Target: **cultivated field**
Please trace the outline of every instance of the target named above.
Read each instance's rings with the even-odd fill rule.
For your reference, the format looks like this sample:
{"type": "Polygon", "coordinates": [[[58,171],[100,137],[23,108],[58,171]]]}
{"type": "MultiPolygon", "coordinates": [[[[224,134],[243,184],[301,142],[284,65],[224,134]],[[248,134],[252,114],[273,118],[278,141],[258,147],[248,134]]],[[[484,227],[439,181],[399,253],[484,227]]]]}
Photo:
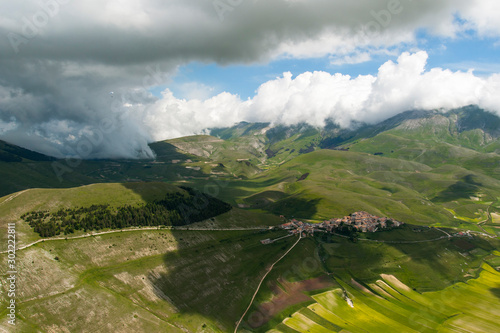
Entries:
{"type": "Polygon", "coordinates": [[[494,332],[500,330],[500,310],[499,301],[500,273],[484,263],[479,277],[463,283],[457,283],[441,291],[420,293],[413,290],[393,276],[383,274],[375,283],[362,285],[353,280],[349,283],[339,282],[343,287],[312,296],[317,302],[299,310],[277,327],[267,332],[339,332],[343,331],[356,332],[458,332],[494,332]]]}

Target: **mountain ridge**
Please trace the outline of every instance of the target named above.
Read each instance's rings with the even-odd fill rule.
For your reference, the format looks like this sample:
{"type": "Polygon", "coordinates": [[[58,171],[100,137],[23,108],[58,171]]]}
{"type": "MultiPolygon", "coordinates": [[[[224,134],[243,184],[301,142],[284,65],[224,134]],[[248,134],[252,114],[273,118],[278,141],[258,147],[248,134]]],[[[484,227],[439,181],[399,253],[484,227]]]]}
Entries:
{"type": "Polygon", "coordinates": [[[439,110],[420,110],[406,111],[375,125],[357,124],[356,129],[343,129],[331,122],[321,129],[305,124],[289,126],[242,122],[231,128],[211,129],[212,136],[200,135],[160,141],[148,144],[156,154],[155,160],[71,160],[57,159],[0,141],[0,153],[7,157],[0,161],[1,185],[1,195],[33,187],[68,187],[98,182],[157,181],[166,181],[170,182],[219,177],[240,178],[251,178],[269,170],[280,167],[298,156],[322,149],[345,150],[428,164],[434,168],[450,164],[463,165],[469,169],[495,177],[500,177],[500,169],[497,164],[500,151],[500,130],[496,127],[500,120],[496,115],[473,106],[443,112],[439,110]]]}

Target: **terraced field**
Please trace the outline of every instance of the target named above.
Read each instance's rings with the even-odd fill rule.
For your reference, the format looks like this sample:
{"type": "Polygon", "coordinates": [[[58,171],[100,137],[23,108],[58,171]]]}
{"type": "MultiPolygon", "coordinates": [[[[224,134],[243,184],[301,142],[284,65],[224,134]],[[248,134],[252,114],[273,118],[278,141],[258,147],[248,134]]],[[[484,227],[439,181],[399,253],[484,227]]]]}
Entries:
{"type": "Polygon", "coordinates": [[[458,283],[438,292],[418,293],[410,288],[391,275],[381,275],[381,279],[365,286],[353,280],[349,283],[337,281],[343,287],[312,296],[316,302],[297,311],[275,328],[268,331],[272,333],[309,332],[319,333],[348,331],[353,332],[494,332],[500,331],[500,308],[499,303],[500,273],[484,263],[480,276],[465,283],[458,283]]]}

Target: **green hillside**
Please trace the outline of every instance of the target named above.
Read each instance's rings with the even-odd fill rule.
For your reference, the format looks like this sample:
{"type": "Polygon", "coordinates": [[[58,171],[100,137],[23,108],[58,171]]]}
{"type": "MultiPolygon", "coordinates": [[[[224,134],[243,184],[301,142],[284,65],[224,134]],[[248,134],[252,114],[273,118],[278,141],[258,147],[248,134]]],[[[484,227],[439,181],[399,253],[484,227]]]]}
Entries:
{"type": "MultiPolygon", "coordinates": [[[[255,282],[260,272],[260,262],[254,262],[252,258],[261,252],[260,260],[272,260],[286,243],[274,245],[275,251],[256,246],[263,235],[255,231],[280,223],[280,219],[271,215],[248,212],[236,209],[198,224],[201,228],[251,228],[246,231],[193,231],[173,230],[155,227],[138,231],[134,229],[96,231],[92,233],[81,233],[49,239],[30,245],[41,238],[18,216],[34,209],[41,209],[56,212],[63,208],[105,204],[115,207],[126,205],[136,206],[164,198],[165,194],[183,192],[180,188],[163,183],[129,183],[125,184],[98,184],[68,189],[32,189],[4,197],[0,201],[3,235],[7,235],[7,223],[15,223],[18,247],[28,246],[25,250],[18,250],[16,259],[19,270],[19,279],[23,281],[19,286],[17,302],[21,331],[39,330],[76,328],[94,331],[102,331],[102,325],[124,325],[144,331],[153,331],[175,327],[180,331],[186,326],[192,331],[204,325],[210,327],[230,327],[231,308],[250,292],[226,293],[227,303],[218,298],[212,302],[225,305],[205,312],[182,315],[178,314],[187,281],[198,282],[198,289],[202,281],[208,282],[205,267],[220,267],[220,275],[210,276],[210,281],[220,287],[228,285],[228,279],[242,279],[255,282]],[[186,280],[177,278],[188,261],[197,262],[200,272],[189,265],[186,280]],[[179,294],[165,290],[168,296],[163,296],[162,288],[165,283],[174,283],[179,294]],[[233,260],[234,272],[227,277],[224,256],[233,260]],[[165,274],[165,265],[180,272],[171,276],[165,274]],[[53,302],[70,304],[66,310],[52,306],[53,302]],[[127,279],[137,273],[139,286],[127,279]],[[134,289],[139,298],[135,301],[129,299],[134,289]],[[87,307],[81,308],[80,297],[84,297],[87,307]],[[97,321],[88,322],[88,318],[93,316],[97,321]],[[97,306],[103,307],[103,312],[97,311],[97,306]],[[110,311],[115,319],[109,320],[110,311]],[[168,303],[173,298],[177,303],[168,303]],[[202,252],[206,262],[200,258],[202,252]],[[33,314],[40,313],[42,317],[33,314]]],[[[193,298],[187,298],[190,311],[196,310],[204,304],[195,305],[193,298]]],[[[221,297],[217,288],[207,298],[221,297]]],[[[3,314],[0,324],[5,327],[7,317],[3,314]]],[[[2,293],[1,302],[7,301],[7,293],[2,293]]],[[[284,232],[269,232],[276,236],[283,236],[284,232]]],[[[241,307],[237,306],[234,310],[234,317],[241,307]]],[[[239,284],[232,284],[231,289],[239,288],[239,284]]],[[[3,252],[0,256],[5,259],[7,254],[3,252]]],[[[3,244],[8,244],[4,237],[3,244]]]]}
{"type": "MultiPolygon", "coordinates": [[[[211,130],[211,135],[199,135],[151,143],[157,157],[153,160],[57,160],[1,142],[0,151],[1,194],[0,203],[0,260],[7,261],[7,223],[15,223],[18,273],[17,314],[19,332],[111,331],[232,332],[240,318],[239,332],[373,332],[390,330],[401,332],[493,332],[498,330],[500,277],[499,270],[500,194],[499,117],[475,107],[468,107],[444,113],[440,111],[408,111],[376,125],[357,124],[351,129],[342,129],[330,122],[323,130],[304,124],[289,126],[241,123],[229,128],[211,130]],[[404,227],[352,237],[320,233],[301,238],[275,227],[292,218],[312,222],[348,215],[359,210],[405,222],[404,227]],[[60,233],[43,238],[28,224],[30,215],[42,223],[60,224],[60,233]],[[190,223],[166,223],[170,214],[181,214],[186,206],[193,219],[190,223]],[[73,220],[85,221],[83,228],[67,231],[73,220]],[[260,242],[267,239],[277,240],[266,245],[260,242]]],[[[0,330],[7,328],[7,284],[2,284],[0,330]]],[[[8,267],[0,267],[0,274],[6,274],[8,267]]]]}
{"type": "MultiPolygon", "coordinates": [[[[267,228],[283,222],[276,215],[234,209],[224,214],[192,225],[184,229],[157,228],[129,229],[48,239],[18,250],[16,259],[19,280],[17,301],[18,323],[21,331],[48,331],[81,330],[97,332],[124,330],[149,331],[232,332],[236,321],[242,316],[263,276],[272,263],[277,263],[266,278],[242,323],[241,330],[261,332],[272,329],[287,332],[287,327],[297,327],[295,320],[305,319],[300,314],[306,313],[308,325],[326,325],[326,329],[352,329],[363,325],[366,316],[356,312],[350,316],[346,326],[319,312],[315,316],[302,307],[318,309],[324,305],[323,296],[346,312],[338,298],[339,290],[345,290],[354,301],[355,309],[379,318],[379,324],[391,320],[391,325],[415,327],[401,318],[409,311],[425,307],[432,294],[448,293],[445,288],[457,285],[457,297],[472,297],[498,287],[497,275],[486,275],[485,262],[498,268],[498,240],[476,236],[447,239],[440,230],[421,228],[417,230],[412,226],[372,235],[364,235],[356,242],[337,236],[318,235],[300,240],[295,236],[282,238],[288,232],[267,228]],[[388,297],[385,293],[396,293],[388,287],[380,286],[385,292],[376,290],[381,274],[392,275],[411,289],[410,300],[402,301],[388,297]],[[381,295],[386,299],[373,299],[361,293],[351,279],[381,295]],[[268,238],[281,240],[264,246],[260,241],[268,238]],[[283,259],[283,254],[293,246],[293,250],[283,259]],[[476,281],[481,284],[475,289],[470,288],[476,281]],[[391,314],[382,311],[391,307],[391,314]],[[381,310],[385,317],[376,314],[381,310]]],[[[61,208],[99,203],[118,207],[124,204],[136,205],[163,197],[165,193],[179,192],[178,188],[162,183],[132,183],[128,184],[99,184],[69,189],[35,189],[2,198],[0,207],[8,222],[15,221],[19,247],[40,239],[18,216],[34,208],[56,211],[61,208]]],[[[490,321],[473,320],[482,314],[482,306],[495,305],[493,297],[483,297],[476,307],[467,306],[457,309],[451,304],[435,305],[447,310],[435,316],[437,326],[448,320],[471,327],[496,328],[490,321]]],[[[7,327],[4,309],[0,327],[7,327]]],[[[7,292],[0,295],[1,304],[5,304],[7,292]]],[[[401,285],[388,284],[396,291],[401,285]]],[[[4,251],[0,256],[4,261],[7,255],[4,251]]]]}
{"type": "MultiPolygon", "coordinates": [[[[442,226],[451,226],[478,231],[483,231],[477,224],[483,222],[483,227],[493,234],[499,232],[490,214],[498,214],[500,210],[500,181],[496,178],[460,166],[448,165],[434,168],[425,164],[363,153],[326,150],[320,150],[297,157],[281,166],[261,173],[249,180],[229,180],[220,195],[225,201],[255,209],[268,211],[278,215],[293,216],[306,219],[321,220],[337,216],[343,216],[358,210],[364,210],[378,216],[389,216],[408,223],[442,226]],[[305,180],[298,179],[307,174],[305,180]]],[[[197,180],[187,182],[192,186],[201,189],[211,185],[214,181],[197,180]]]]}
{"type": "Polygon", "coordinates": [[[21,246],[40,239],[39,235],[34,232],[26,222],[22,221],[20,217],[24,214],[33,211],[44,211],[55,212],[61,209],[77,207],[88,207],[92,205],[99,205],[105,203],[113,207],[118,207],[126,205],[135,205],[144,204],[164,197],[167,192],[181,191],[177,187],[163,183],[129,183],[123,184],[111,183],[109,184],[93,184],[80,187],[65,189],[33,189],[20,192],[0,198],[0,215],[3,223],[0,227],[3,231],[0,237],[5,244],[7,235],[6,229],[7,223],[16,222],[16,228],[18,235],[17,244],[21,246]]]}

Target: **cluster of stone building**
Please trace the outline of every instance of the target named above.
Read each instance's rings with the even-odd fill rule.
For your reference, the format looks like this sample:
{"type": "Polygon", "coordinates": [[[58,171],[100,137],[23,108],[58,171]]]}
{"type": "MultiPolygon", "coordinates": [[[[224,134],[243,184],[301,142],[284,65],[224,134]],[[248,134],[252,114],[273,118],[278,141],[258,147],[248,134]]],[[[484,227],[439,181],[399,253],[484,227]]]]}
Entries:
{"type": "Polygon", "coordinates": [[[361,232],[373,232],[390,227],[399,227],[404,223],[399,221],[385,217],[381,217],[375,216],[363,211],[359,212],[356,212],[342,218],[335,218],[319,223],[307,223],[293,219],[289,222],[281,225],[281,229],[289,230],[293,234],[297,234],[302,233],[311,234],[315,231],[325,231],[332,232],[344,225],[350,225],[361,232]]]}
{"type": "Polygon", "coordinates": [[[372,232],[389,227],[399,227],[404,223],[399,221],[385,217],[381,217],[375,216],[363,211],[353,213],[349,216],[345,216],[342,218],[337,218],[322,222],[321,224],[329,231],[333,231],[331,230],[337,228],[343,223],[345,225],[351,225],[359,231],[364,232],[372,232]]]}
{"type": "Polygon", "coordinates": [[[293,234],[307,233],[310,234],[314,233],[315,230],[317,225],[315,224],[309,223],[305,223],[301,221],[295,220],[297,219],[293,219],[289,222],[281,225],[281,228],[286,230],[290,230],[290,233],[293,234]]]}

